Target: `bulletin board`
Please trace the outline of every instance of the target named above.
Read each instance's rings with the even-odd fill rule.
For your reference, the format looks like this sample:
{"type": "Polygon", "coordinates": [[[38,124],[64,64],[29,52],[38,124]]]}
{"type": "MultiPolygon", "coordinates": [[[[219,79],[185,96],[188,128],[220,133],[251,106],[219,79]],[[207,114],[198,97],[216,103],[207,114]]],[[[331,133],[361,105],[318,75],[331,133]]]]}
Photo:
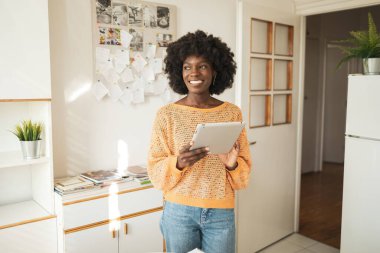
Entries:
{"type": "Polygon", "coordinates": [[[175,95],[168,86],[168,78],[163,74],[164,61],[168,44],[176,39],[176,6],[170,5],[140,1],[116,0],[93,0],[93,27],[94,79],[92,90],[95,98],[99,101],[108,99],[128,105],[138,104],[146,102],[148,96],[161,96],[165,102],[170,102],[175,95]]]}

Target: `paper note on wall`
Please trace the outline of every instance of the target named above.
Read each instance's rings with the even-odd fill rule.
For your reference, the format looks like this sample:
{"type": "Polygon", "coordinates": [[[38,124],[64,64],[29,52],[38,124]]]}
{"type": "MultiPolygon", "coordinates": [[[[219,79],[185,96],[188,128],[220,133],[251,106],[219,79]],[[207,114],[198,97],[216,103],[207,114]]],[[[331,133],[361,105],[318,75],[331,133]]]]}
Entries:
{"type": "Polygon", "coordinates": [[[154,74],[158,74],[162,73],[163,63],[163,62],[162,58],[154,58],[149,61],[149,65],[152,69],[154,73],[154,74]]]}
{"type": "Polygon", "coordinates": [[[117,101],[123,94],[123,92],[119,86],[117,85],[110,85],[109,90],[109,94],[111,98],[113,101],[117,101]]]}
{"type": "Polygon", "coordinates": [[[141,72],[142,71],[144,67],[147,63],[144,58],[143,58],[141,54],[137,53],[136,53],[134,57],[134,61],[133,61],[132,65],[137,72],[141,72]]]}
{"type": "Polygon", "coordinates": [[[134,76],[131,69],[128,67],[122,72],[120,77],[121,77],[122,82],[126,83],[134,81],[134,76]]]}
{"type": "Polygon", "coordinates": [[[106,48],[98,47],[96,47],[96,60],[97,64],[98,62],[100,63],[108,61],[110,57],[110,49],[106,48]]]}
{"type": "Polygon", "coordinates": [[[101,81],[97,81],[93,86],[92,91],[94,94],[97,100],[99,101],[110,92],[108,90],[105,86],[101,81]]]}
{"type": "Polygon", "coordinates": [[[145,101],[144,90],[142,87],[140,87],[134,90],[133,91],[133,100],[132,102],[136,104],[139,103],[143,103],[145,101]]]}
{"type": "Polygon", "coordinates": [[[121,42],[123,47],[128,48],[129,48],[131,40],[133,39],[133,36],[131,34],[124,30],[121,30],[121,42]]]}
{"type": "Polygon", "coordinates": [[[153,69],[148,65],[146,66],[145,66],[142,72],[142,76],[145,81],[154,81],[155,79],[155,75],[153,69]]]}
{"type": "Polygon", "coordinates": [[[148,44],[146,47],[146,51],[145,56],[147,59],[151,59],[155,57],[156,53],[156,45],[152,44],[148,44]]]}
{"type": "Polygon", "coordinates": [[[125,89],[122,95],[119,99],[124,105],[130,105],[132,102],[133,98],[133,94],[131,90],[129,89],[125,89]]]}

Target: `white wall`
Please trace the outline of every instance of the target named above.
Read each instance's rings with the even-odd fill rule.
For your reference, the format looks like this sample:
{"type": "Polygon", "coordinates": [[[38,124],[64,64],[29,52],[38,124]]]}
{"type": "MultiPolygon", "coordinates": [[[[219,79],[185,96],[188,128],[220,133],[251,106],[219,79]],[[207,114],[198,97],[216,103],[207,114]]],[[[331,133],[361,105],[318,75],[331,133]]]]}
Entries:
{"type": "MultiPolygon", "coordinates": [[[[92,36],[91,6],[92,0],[79,1],[65,0],[49,0],[49,7],[52,77],[52,107],[53,119],[54,163],[55,177],[77,174],[89,170],[116,168],[118,160],[118,143],[126,143],[128,146],[129,164],[146,163],[151,127],[156,111],[163,103],[159,97],[150,97],[145,104],[127,107],[119,103],[112,102],[108,99],[98,102],[91,93],[90,88],[92,83],[93,75],[92,36]]],[[[201,29],[220,37],[235,51],[235,0],[209,0],[205,1],[199,0],[184,1],[178,0],[163,0],[159,3],[177,5],[177,33],[178,37],[190,31],[201,29]]],[[[235,93],[233,88],[221,95],[220,99],[233,102],[235,93]]]]}

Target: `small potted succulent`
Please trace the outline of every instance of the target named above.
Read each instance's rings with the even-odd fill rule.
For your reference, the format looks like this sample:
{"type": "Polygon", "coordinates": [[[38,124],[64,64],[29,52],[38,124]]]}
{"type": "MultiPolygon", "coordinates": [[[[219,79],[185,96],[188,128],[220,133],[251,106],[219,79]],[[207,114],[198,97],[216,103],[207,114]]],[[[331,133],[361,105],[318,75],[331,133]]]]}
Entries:
{"type": "Polygon", "coordinates": [[[339,47],[345,56],[339,63],[338,66],[339,67],[345,62],[353,58],[359,58],[363,59],[363,66],[365,75],[375,75],[380,74],[380,34],[377,30],[376,25],[372,17],[371,13],[368,13],[368,30],[352,31],[350,32],[351,38],[344,40],[337,41],[339,43],[343,43],[345,44],[339,47]]]}
{"type": "Polygon", "coordinates": [[[36,159],[40,157],[41,135],[43,130],[43,126],[41,122],[36,122],[34,123],[30,120],[23,120],[20,124],[16,125],[12,133],[16,135],[21,143],[21,147],[24,159],[28,160],[31,159],[36,159]]]}

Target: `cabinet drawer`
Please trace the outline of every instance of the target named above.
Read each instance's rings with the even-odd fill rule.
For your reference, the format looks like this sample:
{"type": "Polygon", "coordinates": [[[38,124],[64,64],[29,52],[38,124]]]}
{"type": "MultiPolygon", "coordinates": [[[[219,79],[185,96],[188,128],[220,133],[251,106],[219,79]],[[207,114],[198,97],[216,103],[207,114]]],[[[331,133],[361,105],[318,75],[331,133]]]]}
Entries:
{"type": "Polygon", "coordinates": [[[99,198],[71,204],[64,205],[63,209],[64,223],[64,230],[69,229],[104,221],[147,210],[154,208],[161,207],[163,202],[162,193],[154,188],[140,190],[119,194],[113,194],[106,197],[99,198]]]}

